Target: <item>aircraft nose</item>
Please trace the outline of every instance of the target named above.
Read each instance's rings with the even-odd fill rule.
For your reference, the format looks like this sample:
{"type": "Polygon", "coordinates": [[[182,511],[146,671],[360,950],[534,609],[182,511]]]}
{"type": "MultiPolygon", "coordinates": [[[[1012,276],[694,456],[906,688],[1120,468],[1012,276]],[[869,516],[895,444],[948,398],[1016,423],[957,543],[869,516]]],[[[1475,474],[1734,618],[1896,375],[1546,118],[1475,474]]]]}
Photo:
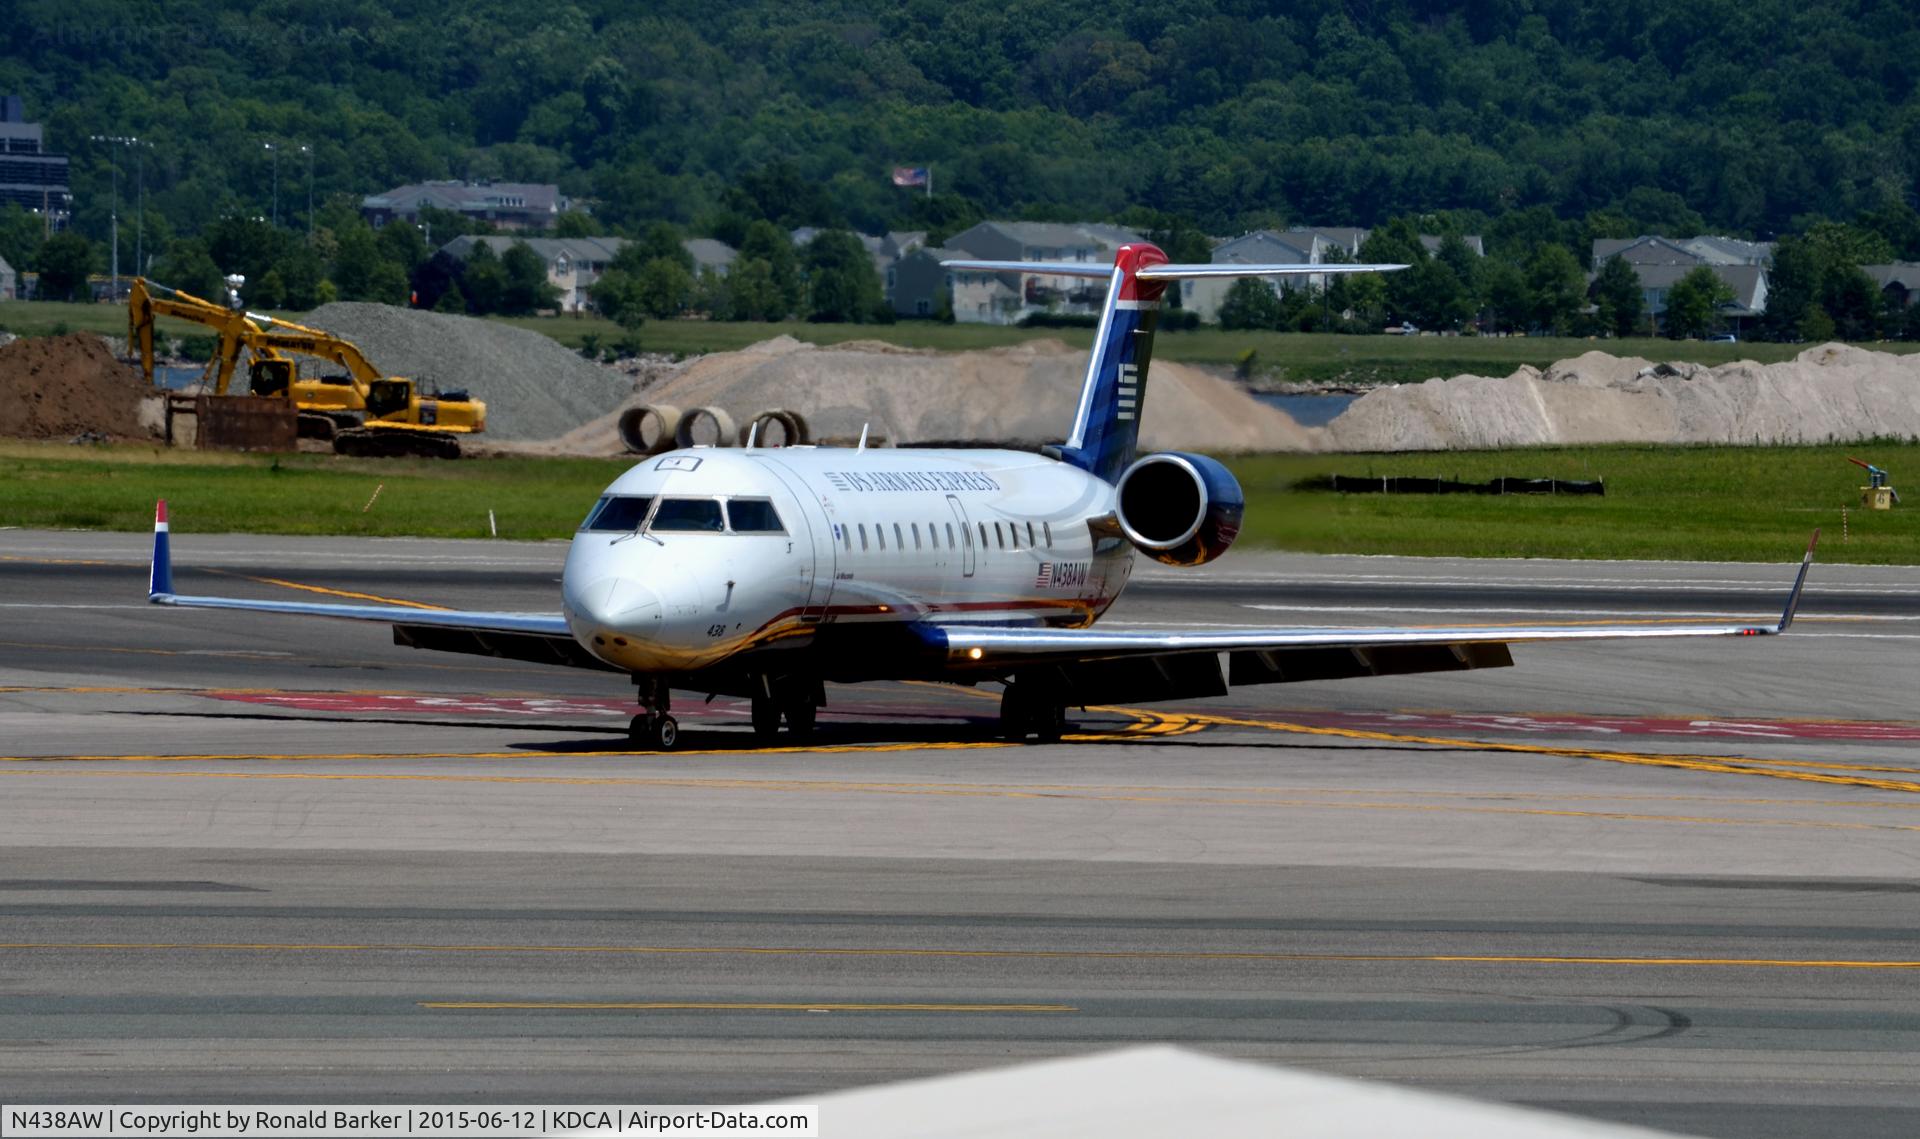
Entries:
{"type": "Polygon", "coordinates": [[[576,591],[569,599],[571,607],[580,618],[596,628],[644,634],[658,626],[663,614],[662,600],[652,589],[630,578],[613,576],[599,579],[576,591]]]}

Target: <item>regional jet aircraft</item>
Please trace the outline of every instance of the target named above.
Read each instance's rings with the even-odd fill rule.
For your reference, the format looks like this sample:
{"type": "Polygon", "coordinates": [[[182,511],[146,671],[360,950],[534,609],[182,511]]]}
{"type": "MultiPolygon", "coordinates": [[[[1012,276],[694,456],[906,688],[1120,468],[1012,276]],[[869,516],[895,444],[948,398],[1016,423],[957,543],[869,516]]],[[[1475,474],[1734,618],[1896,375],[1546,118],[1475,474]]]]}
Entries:
{"type": "Polygon", "coordinates": [[[669,690],[749,697],[756,734],[810,733],[828,681],[918,680],[1004,683],[999,724],[1008,738],[1058,739],[1070,706],[1220,696],[1236,685],[1511,666],[1510,643],[1583,639],[1745,636],[1781,633],[1791,622],[1813,553],[1810,545],[1779,623],[1503,627],[1251,628],[1148,631],[1092,628],[1125,588],[1136,551],[1168,565],[1197,566],[1224,555],[1240,530],[1244,496],[1226,466],[1200,453],[1134,454],[1155,329],[1166,286],[1184,278],[1365,272],[1403,268],[1383,265],[1176,265],[1149,243],[1121,247],[1113,264],[947,261],[953,271],[1104,278],[1109,288],[1068,439],[1045,450],[810,448],[683,449],[643,460],[605,488],[570,544],[558,613],[447,611],[176,595],[171,580],[165,502],[158,506],[149,600],[159,604],[387,622],[400,646],[619,671],[633,678],[640,710],[629,727],[636,745],[669,750],[678,737],[669,690]]]}

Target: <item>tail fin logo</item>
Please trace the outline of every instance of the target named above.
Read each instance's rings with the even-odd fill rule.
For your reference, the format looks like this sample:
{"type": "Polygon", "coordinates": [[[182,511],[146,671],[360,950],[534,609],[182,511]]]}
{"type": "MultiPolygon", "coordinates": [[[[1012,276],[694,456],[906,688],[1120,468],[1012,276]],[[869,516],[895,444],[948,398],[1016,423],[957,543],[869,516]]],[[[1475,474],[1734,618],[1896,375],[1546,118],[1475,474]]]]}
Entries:
{"type": "Polygon", "coordinates": [[[1138,363],[1128,362],[1120,365],[1118,386],[1117,419],[1123,421],[1133,420],[1137,418],[1143,379],[1138,363]]]}

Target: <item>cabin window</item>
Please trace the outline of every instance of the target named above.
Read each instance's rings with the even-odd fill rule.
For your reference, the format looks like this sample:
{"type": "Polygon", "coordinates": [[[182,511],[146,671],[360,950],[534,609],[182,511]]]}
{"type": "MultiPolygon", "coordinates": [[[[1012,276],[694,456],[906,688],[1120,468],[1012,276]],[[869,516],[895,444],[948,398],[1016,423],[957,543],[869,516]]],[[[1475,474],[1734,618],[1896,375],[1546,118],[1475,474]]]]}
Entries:
{"type": "Polygon", "coordinates": [[[667,532],[722,532],[725,528],[720,502],[716,499],[682,498],[661,499],[650,528],[654,531],[667,532]]]}
{"type": "Polygon", "coordinates": [[[868,552],[868,537],[865,525],[863,523],[858,525],[861,552],[868,552]]]}
{"type": "Polygon", "coordinates": [[[784,533],[785,529],[772,503],[766,499],[736,499],[727,502],[727,512],[732,531],[744,533],[784,533]]]}
{"type": "Polygon", "coordinates": [[[629,532],[636,530],[644,520],[653,500],[651,496],[605,496],[600,498],[580,528],[589,531],[606,531],[629,532]]]}
{"type": "Polygon", "coordinates": [[[922,549],[921,534],[917,522],[910,525],[915,550],[918,551],[922,549]]]}
{"type": "Polygon", "coordinates": [[[999,548],[1004,550],[1006,547],[1006,542],[1005,537],[1002,531],[1002,526],[1000,522],[994,523],[994,531],[996,542],[999,548]]]}
{"type": "Polygon", "coordinates": [[[876,524],[875,529],[875,537],[877,546],[879,550],[883,551],[887,548],[885,542],[885,528],[884,524],[876,524]]]}
{"type": "Polygon", "coordinates": [[[979,534],[979,540],[980,548],[984,550],[988,548],[988,544],[986,532],[986,526],[984,522],[977,523],[979,534]]]}
{"type": "Polygon", "coordinates": [[[954,529],[952,523],[946,523],[946,530],[948,549],[956,548],[954,529]]]}
{"type": "Polygon", "coordinates": [[[1050,524],[1043,522],[1042,526],[1045,543],[1048,548],[1052,548],[1053,544],[1050,528],[1050,524]]]}
{"type": "Polygon", "coordinates": [[[1034,529],[1030,521],[1025,524],[1027,544],[1029,548],[1036,546],[1034,529]]]}
{"type": "Polygon", "coordinates": [[[896,549],[904,552],[905,548],[905,542],[902,527],[897,523],[893,523],[893,530],[896,543],[896,549]]]}
{"type": "Polygon", "coordinates": [[[852,547],[852,527],[843,524],[838,526],[843,540],[843,545],[846,552],[851,553],[852,547]]]}

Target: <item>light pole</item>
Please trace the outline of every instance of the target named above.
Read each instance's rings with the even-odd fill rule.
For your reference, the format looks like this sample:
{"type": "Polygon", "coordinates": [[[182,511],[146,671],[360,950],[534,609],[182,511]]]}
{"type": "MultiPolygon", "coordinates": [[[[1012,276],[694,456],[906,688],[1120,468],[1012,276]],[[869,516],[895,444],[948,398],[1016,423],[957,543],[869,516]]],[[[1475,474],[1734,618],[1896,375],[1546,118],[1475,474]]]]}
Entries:
{"type": "Polygon", "coordinates": [[[307,156],[307,174],[306,183],[308,214],[308,234],[310,243],[313,237],[314,221],[313,198],[313,148],[307,144],[301,144],[298,149],[307,156]]]}
{"type": "Polygon", "coordinates": [[[273,170],[272,189],[272,207],[270,215],[271,224],[277,227],[278,221],[278,158],[279,148],[272,141],[263,142],[263,148],[272,155],[273,170]]]}
{"type": "MultiPolygon", "coordinates": [[[[117,155],[110,150],[110,166],[112,170],[112,188],[110,224],[112,294],[116,299],[119,295],[118,228],[117,209],[118,174],[117,155]]],[[[118,147],[147,146],[139,138],[130,136],[90,135],[90,141],[104,143],[118,147]]],[[[143,180],[142,176],[141,196],[143,204],[143,180]]]]}

